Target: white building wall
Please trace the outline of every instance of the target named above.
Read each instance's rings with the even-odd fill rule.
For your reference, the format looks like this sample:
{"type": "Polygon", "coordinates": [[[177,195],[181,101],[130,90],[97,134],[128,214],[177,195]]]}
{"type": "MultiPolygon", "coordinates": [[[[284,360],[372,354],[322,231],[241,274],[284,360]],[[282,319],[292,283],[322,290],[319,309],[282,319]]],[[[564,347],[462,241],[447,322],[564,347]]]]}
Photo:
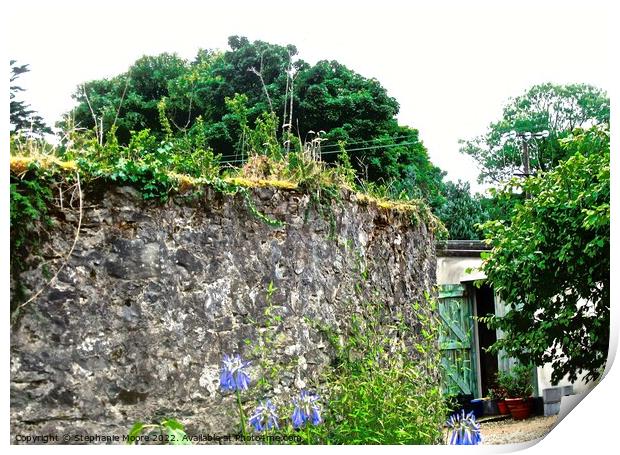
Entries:
{"type": "Polygon", "coordinates": [[[437,285],[452,284],[460,284],[464,281],[468,281],[482,279],[487,278],[481,271],[477,270],[481,265],[483,261],[479,258],[471,257],[437,257],[437,285]],[[468,268],[472,268],[472,273],[465,273],[468,268]]]}
{"type": "MultiPolygon", "coordinates": [[[[537,367],[537,374],[539,389],[539,394],[542,395],[542,391],[544,388],[557,387],[551,384],[551,378],[553,371],[550,364],[546,364],[542,367],[537,367]]],[[[578,376],[578,379],[573,383],[569,382],[566,376],[556,386],[562,386],[573,385],[573,391],[576,395],[592,389],[594,385],[592,381],[587,384],[583,381],[584,374],[578,376]]]]}

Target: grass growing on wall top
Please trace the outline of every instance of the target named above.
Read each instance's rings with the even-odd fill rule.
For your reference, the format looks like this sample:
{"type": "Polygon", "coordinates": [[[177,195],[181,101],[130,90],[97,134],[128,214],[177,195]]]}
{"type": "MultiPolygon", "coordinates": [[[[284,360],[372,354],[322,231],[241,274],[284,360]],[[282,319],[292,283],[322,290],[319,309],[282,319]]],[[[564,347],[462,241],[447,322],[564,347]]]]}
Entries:
{"type": "Polygon", "coordinates": [[[301,151],[293,151],[285,155],[272,156],[253,154],[241,168],[222,167],[218,156],[209,151],[204,151],[204,156],[200,157],[195,153],[189,155],[182,150],[177,150],[169,144],[158,145],[147,141],[149,136],[139,135],[126,147],[114,143],[102,145],[90,143],[84,144],[82,150],[52,150],[39,146],[34,139],[21,142],[12,141],[10,166],[12,182],[18,185],[21,180],[45,177],[60,180],[79,171],[85,184],[95,180],[107,182],[112,185],[129,185],[137,188],[145,199],[166,200],[171,194],[182,193],[209,186],[227,193],[236,192],[238,188],[271,188],[296,191],[330,199],[345,192],[352,194],[358,203],[373,205],[382,210],[410,216],[414,222],[425,222],[439,237],[443,231],[442,226],[422,200],[391,197],[387,186],[362,182],[357,184],[352,175],[352,170],[346,161],[329,166],[301,151]]]}

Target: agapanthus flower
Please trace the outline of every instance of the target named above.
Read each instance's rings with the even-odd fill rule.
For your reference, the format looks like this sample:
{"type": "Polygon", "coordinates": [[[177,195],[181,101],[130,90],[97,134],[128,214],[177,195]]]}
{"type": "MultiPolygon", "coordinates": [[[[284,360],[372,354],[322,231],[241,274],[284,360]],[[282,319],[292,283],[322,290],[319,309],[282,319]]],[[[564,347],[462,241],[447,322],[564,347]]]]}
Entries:
{"type": "Polygon", "coordinates": [[[321,423],[321,408],[319,402],[318,404],[319,397],[315,394],[302,390],[299,396],[294,399],[293,403],[295,407],[292,417],[292,423],[294,428],[299,428],[306,424],[309,420],[315,426],[321,423]]]}
{"type": "Polygon", "coordinates": [[[480,444],[482,439],[480,430],[480,426],[476,421],[474,414],[471,412],[466,415],[463,409],[460,414],[458,413],[453,414],[447,421],[447,425],[450,429],[451,433],[449,444],[454,445],[476,445],[480,444]]]}
{"type": "Polygon", "coordinates": [[[275,429],[279,429],[278,421],[278,417],[276,413],[276,407],[269,399],[265,402],[261,402],[254,411],[249,420],[249,424],[253,426],[258,432],[275,428],[275,429]]]}
{"type": "Polygon", "coordinates": [[[224,355],[220,378],[220,386],[223,391],[238,391],[247,390],[251,381],[245,370],[250,364],[249,360],[244,362],[238,354],[233,356],[224,355]]]}

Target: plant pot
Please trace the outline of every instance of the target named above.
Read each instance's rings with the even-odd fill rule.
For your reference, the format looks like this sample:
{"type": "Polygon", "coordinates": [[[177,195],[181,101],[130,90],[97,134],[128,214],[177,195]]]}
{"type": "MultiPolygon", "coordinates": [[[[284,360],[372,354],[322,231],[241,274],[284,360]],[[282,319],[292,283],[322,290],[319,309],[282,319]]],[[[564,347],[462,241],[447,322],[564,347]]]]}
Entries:
{"type": "Polygon", "coordinates": [[[470,401],[471,407],[472,410],[474,415],[477,419],[481,417],[483,414],[483,406],[484,400],[482,399],[474,399],[470,401]]]}
{"type": "Polygon", "coordinates": [[[497,405],[499,414],[504,415],[509,414],[510,412],[504,399],[500,400],[498,400],[497,405]]]}
{"type": "Polygon", "coordinates": [[[494,399],[483,400],[483,415],[489,416],[496,415],[499,413],[498,406],[498,400],[494,399]]]}
{"type": "Polygon", "coordinates": [[[470,393],[466,395],[458,395],[456,398],[456,407],[454,411],[460,413],[463,411],[467,414],[473,410],[473,406],[471,402],[474,398],[470,393]]]}
{"type": "Polygon", "coordinates": [[[528,399],[520,398],[508,398],[505,400],[511,415],[514,420],[521,420],[525,419],[529,417],[531,412],[530,408],[530,404],[528,399]]]}
{"type": "Polygon", "coordinates": [[[544,415],[544,407],[543,398],[541,397],[530,397],[530,407],[532,414],[536,416],[540,416],[544,415]]]}

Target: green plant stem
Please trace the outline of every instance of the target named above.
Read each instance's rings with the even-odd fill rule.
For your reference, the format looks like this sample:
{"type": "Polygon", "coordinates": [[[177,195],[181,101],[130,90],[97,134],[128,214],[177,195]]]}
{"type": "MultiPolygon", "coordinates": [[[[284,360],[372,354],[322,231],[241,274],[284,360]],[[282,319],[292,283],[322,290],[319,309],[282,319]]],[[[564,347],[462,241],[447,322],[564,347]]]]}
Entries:
{"type": "Polygon", "coordinates": [[[307,438],[307,444],[310,445],[311,445],[310,438],[311,440],[310,427],[310,426],[307,422],[306,426],[307,438]]]}
{"type": "Polygon", "coordinates": [[[245,442],[247,434],[245,423],[245,417],[242,406],[241,402],[241,398],[239,390],[236,390],[237,401],[239,413],[240,417],[242,434],[244,441],[245,442]]]}

